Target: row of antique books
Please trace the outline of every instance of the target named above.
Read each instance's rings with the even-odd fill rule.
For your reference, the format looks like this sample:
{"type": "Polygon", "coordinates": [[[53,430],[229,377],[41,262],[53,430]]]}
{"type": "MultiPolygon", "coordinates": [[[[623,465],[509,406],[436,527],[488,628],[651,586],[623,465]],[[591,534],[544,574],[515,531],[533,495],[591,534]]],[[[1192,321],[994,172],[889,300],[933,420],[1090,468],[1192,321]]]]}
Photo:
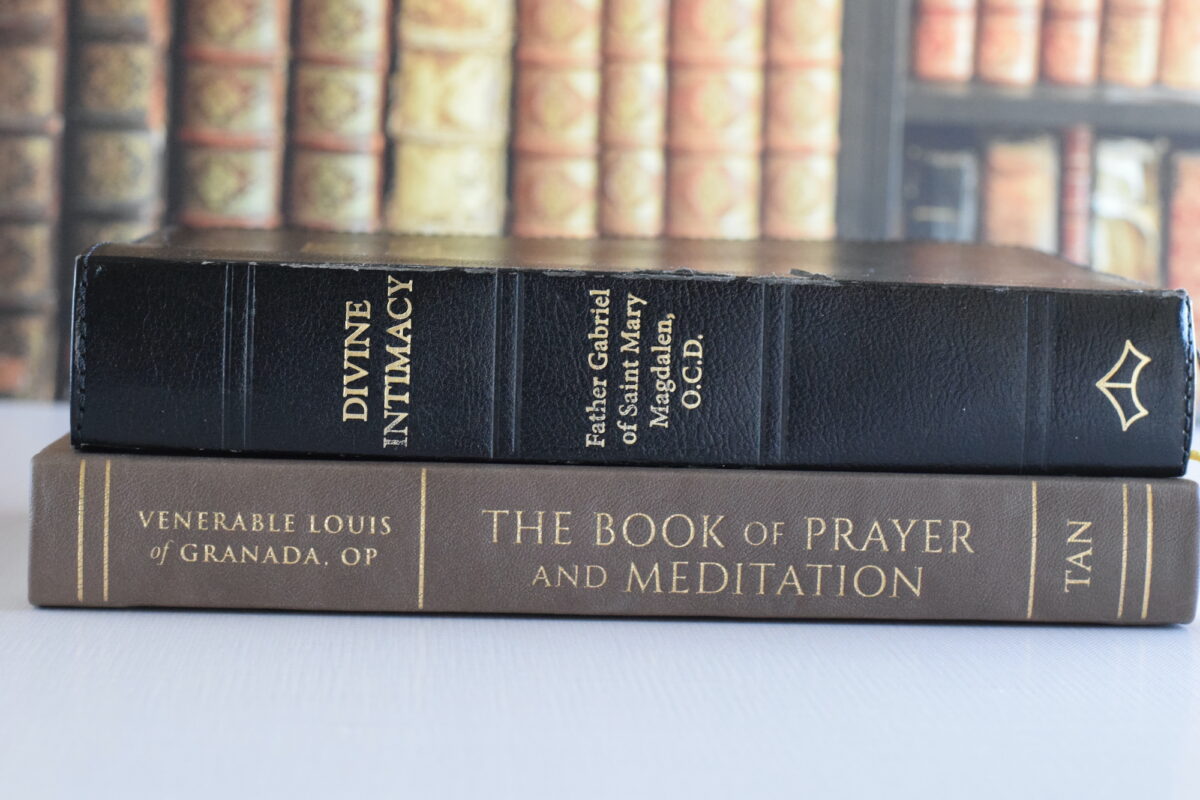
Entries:
{"type": "Polygon", "coordinates": [[[1166,140],[1119,136],[1095,136],[1091,128],[1080,124],[1056,133],[1041,133],[1015,137],[978,137],[961,132],[917,130],[906,148],[905,203],[906,234],[909,238],[1013,244],[1059,254],[1073,261],[1150,284],[1200,290],[1200,152],[1171,148],[1166,140]]]}
{"type": "Polygon", "coordinates": [[[133,0],[38,0],[0,9],[0,308],[0,395],[45,395],[52,382],[53,342],[52,310],[72,256],[96,241],[130,239],[170,221],[192,227],[303,227],[340,231],[490,234],[555,237],[628,236],[825,238],[832,235],[840,97],[841,0],[405,0],[133,0]]]}
{"type": "Polygon", "coordinates": [[[1156,83],[1179,89],[1200,89],[1200,5],[1192,0],[916,0],[911,71],[918,80],[961,83],[976,78],[983,82],[1024,87],[1040,80],[1054,84],[1084,86],[1100,82],[1142,88],[1156,83]]]}

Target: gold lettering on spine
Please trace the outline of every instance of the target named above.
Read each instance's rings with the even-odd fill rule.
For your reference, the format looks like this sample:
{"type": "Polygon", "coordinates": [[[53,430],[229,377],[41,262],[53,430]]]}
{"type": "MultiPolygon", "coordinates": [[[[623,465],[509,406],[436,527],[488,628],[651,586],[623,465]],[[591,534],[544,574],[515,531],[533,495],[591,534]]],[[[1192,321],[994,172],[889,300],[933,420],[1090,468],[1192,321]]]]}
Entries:
{"type": "Polygon", "coordinates": [[[421,474],[419,510],[419,543],[418,566],[418,609],[424,609],[425,563],[426,518],[427,474],[427,468],[421,468],[421,474]]]}
{"type": "Polygon", "coordinates": [[[1033,615],[1035,594],[1036,568],[1037,564],[1038,509],[1037,482],[1033,481],[1031,485],[1031,548],[1026,618],[1031,619],[1033,615]]]}
{"type": "Polygon", "coordinates": [[[1141,620],[1147,618],[1150,597],[1153,563],[1153,496],[1151,484],[1146,484],[1146,552],[1144,586],[1141,614],[1141,620]]]}
{"type": "Polygon", "coordinates": [[[109,546],[110,512],[111,470],[111,460],[105,459],[105,478],[103,512],[103,565],[102,596],[103,602],[108,602],[109,598],[109,546]]]}
{"type": "Polygon", "coordinates": [[[83,562],[84,548],[85,483],[86,477],[86,461],[81,459],[78,480],[77,534],[77,543],[76,554],[77,558],[76,578],[77,602],[83,602],[84,582],[83,562]]]}
{"type": "Polygon", "coordinates": [[[1128,557],[1129,527],[1129,505],[1128,484],[1122,484],[1123,513],[1123,531],[1120,580],[1117,619],[1123,618],[1126,588],[1128,557]]]}

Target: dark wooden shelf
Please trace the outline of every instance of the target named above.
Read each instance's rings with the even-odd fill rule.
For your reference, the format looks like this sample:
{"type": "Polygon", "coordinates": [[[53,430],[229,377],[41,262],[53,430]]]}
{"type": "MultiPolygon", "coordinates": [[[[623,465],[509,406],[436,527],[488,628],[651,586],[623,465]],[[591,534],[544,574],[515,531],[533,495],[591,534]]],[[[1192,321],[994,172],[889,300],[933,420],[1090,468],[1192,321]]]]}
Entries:
{"type": "Polygon", "coordinates": [[[911,124],[982,126],[992,129],[1021,129],[1057,127],[1078,123],[1088,123],[1103,131],[1160,135],[1200,136],[1200,93],[1157,88],[1137,89],[1104,86],[1081,88],[1044,85],[1015,89],[977,84],[945,85],[908,81],[904,118],[911,124]]]}

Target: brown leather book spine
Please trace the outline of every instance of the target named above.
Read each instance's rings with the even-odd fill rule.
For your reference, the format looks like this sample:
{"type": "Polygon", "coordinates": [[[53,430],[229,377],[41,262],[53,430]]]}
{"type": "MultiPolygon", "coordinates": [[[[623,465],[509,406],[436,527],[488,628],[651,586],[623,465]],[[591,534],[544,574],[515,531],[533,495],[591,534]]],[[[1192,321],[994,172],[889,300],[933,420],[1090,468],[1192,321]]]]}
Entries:
{"type": "Polygon", "coordinates": [[[166,205],[165,165],[168,109],[167,92],[171,22],[167,0],[137,0],[129,3],[110,0],[73,0],[71,24],[71,77],[67,103],[67,150],[70,168],[65,175],[66,224],[65,237],[67,253],[77,254],[96,242],[137,238],[161,226],[166,205]]]}
{"type": "Polygon", "coordinates": [[[53,393],[55,380],[54,335],[61,206],[60,184],[66,5],[65,0],[30,0],[22,3],[0,4],[0,397],[48,399],[53,393]]]}
{"type": "Polygon", "coordinates": [[[1200,89],[1200,5],[1191,0],[1166,0],[1161,42],[1161,57],[1159,80],[1162,84],[1176,88],[1192,90],[1200,89]]]}
{"type": "Polygon", "coordinates": [[[604,11],[602,81],[599,232],[604,235],[654,237],[662,233],[664,223],[667,35],[669,19],[669,0],[607,0],[604,11]]]}
{"type": "Polygon", "coordinates": [[[1066,259],[1085,265],[1090,262],[1090,240],[1093,132],[1089,125],[1080,124],[1067,128],[1062,135],[1061,244],[1059,253],[1066,259]]]}
{"type": "Polygon", "coordinates": [[[724,3],[707,0],[677,0],[672,4],[669,52],[668,153],[666,233],[673,237],[751,239],[760,235],[760,208],[765,0],[730,0],[724,3]]]}
{"type": "Polygon", "coordinates": [[[1038,76],[1040,31],[1042,12],[1042,0],[981,0],[978,37],[976,74],[983,82],[1012,86],[1028,86],[1033,84],[1038,76]]]}
{"type": "Polygon", "coordinates": [[[1130,137],[1105,137],[1095,144],[1092,239],[1092,266],[1099,271],[1115,274],[1151,285],[1162,285],[1162,216],[1161,173],[1164,154],[1167,146],[1165,141],[1130,137]]]}
{"type": "Polygon", "coordinates": [[[177,218],[183,225],[201,227],[272,228],[282,222],[280,199],[282,191],[290,6],[287,0],[194,0],[184,4],[179,83],[182,98],[176,134],[179,191],[177,218]]]}
{"type": "Polygon", "coordinates": [[[63,439],[34,458],[29,598],[36,605],[108,607],[161,606],[357,611],[697,617],[979,620],[1139,625],[1189,622],[1195,614],[1197,585],[1197,487],[1191,481],[761,471],[611,467],[387,463],[158,456],[77,452],[63,439]]]}
{"type": "Polygon", "coordinates": [[[1021,246],[1049,253],[1058,251],[1059,201],[1059,171],[1058,142],[1052,136],[1037,136],[1023,139],[996,138],[987,143],[984,153],[984,199],[983,238],[987,243],[1021,246]]]}
{"type": "Polygon", "coordinates": [[[48,307],[53,304],[56,281],[57,234],[60,210],[59,165],[62,118],[62,61],[66,8],[63,0],[40,0],[0,9],[0,306],[21,306],[48,307]]]}
{"type": "Polygon", "coordinates": [[[1144,87],[1153,84],[1157,77],[1163,17],[1163,0],[1107,0],[1101,39],[1100,75],[1104,82],[1134,87],[1144,87]]]}
{"type": "MultiPolygon", "coordinates": [[[[1200,297],[1200,153],[1193,151],[1176,151],[1171,157],[1173,181],[1170,200],[1169,248],[1167,262],[1167,285],[1171,288],[1185,289],[1194,297],[1200,297]]],[[[1193,305],[1194,323],[1198,309],[1193,305]]]]}
{"type": "Polygon", "coordinates": [[[383,124],[392,21],[390,0],[299,0],[296,9],[296,42],[291,75],[292,96],[287,185],[287,219],[290,225],[327,230],[369,232],[380,229],[385,143],[383,124]]]}
{"type": "Polygon", "coordinates": [[[966,82],[972,78],[974,70],[977,9],[977,0],[917,0],[913,34],[912,73],[918,80],[944,82],[966,82]]]}
{"type": "Polygon", "coordinates": [[[836,235],[835,210],[839,140],[842,0],[769,0],[768,7],[765,119],[765,142],[762,232],[765,237],[785,239],[830,239],[836,235]]]}
{"type": "Polygon", "coordinates": [[[1047,0],[1042,32],[1042,78],[1051,83],[1082,86],[1095,84],[1097,78],[1102,0],[1047,0]]]}
{"type": "Polygon", "coordinates": [[[511,88],[511,53],[514,29],[514,0],[407,0],[399,5],[397,69],[392,77],[393,101],[387,127],[393,143],[393,162],[387,228],[399,233],[496,235],[503,232],[506,218],[507,160],[511,88]]]}
{"type": "Polygon", "coordinates": [[[600,0],[519,0],[516,54],[516,106],[513,136],[513,206],[512,233],[518,236],[545,237],[592,237],[597,233],[599,167],[598,162],[601,59],[602,4],[600,0]]]}

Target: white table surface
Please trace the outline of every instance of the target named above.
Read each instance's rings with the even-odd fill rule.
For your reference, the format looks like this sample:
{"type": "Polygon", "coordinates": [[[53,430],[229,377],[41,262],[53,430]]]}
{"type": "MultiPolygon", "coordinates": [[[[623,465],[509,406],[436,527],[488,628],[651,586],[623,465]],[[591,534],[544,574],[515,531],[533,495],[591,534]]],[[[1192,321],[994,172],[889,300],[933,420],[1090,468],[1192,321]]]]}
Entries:
{"type": "Polygon", "coordinates": [[[0,797],[546,797],[922,797],[1200,798],[1200,625],[1146,630],[1076,627],[658,621],[35,609],[26,602],[28,457],[67,428],[64,408],[0,403],[0,797]]]}

